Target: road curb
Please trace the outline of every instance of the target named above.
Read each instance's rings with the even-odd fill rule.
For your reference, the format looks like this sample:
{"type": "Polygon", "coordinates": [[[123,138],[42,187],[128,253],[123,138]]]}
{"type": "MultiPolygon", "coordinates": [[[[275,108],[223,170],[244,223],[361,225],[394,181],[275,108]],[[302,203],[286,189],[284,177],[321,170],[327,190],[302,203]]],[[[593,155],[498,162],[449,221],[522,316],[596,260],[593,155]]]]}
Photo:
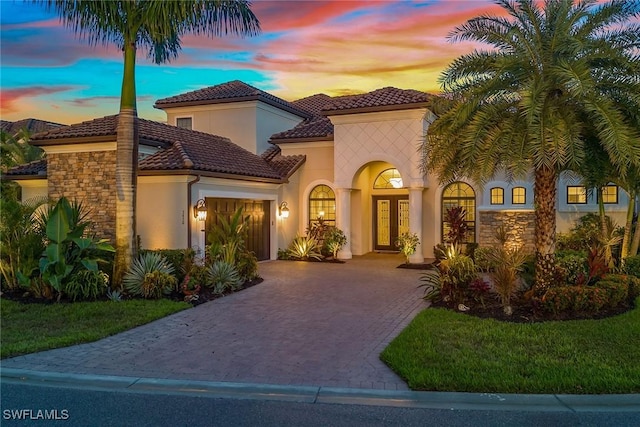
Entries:
{"type": "Polygon", "coordinates": [[[80,374],[36,371],[10,368],[0,368],[0,378],[7,383],[56,387],[81,388],[97,390],[152,394],[177,394],[229,399],[272,400],[317,404],[331,404],[385,406],[417,408],[461,410],[531,411],[536,412],[640,412],[640,394],[600,395],[513,394],[375,390],[327,387],[220,382],[80,374]]]}

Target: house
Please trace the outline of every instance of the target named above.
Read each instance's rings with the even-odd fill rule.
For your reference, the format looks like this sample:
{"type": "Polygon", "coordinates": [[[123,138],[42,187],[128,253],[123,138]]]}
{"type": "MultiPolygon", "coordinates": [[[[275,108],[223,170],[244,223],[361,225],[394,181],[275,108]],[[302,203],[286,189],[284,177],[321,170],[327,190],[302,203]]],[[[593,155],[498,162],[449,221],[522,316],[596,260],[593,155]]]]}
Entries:
{"type": "MultiPolygon", "coordinates": [[[[167,114],[167,125],[141,119],[137,207],[137,230],[144,248],[205,248],[206,231],[217,219],[217,214],[230,215],[240,205],[250,217],[249,247],[262,259],[276,259],[278,248],[286,248],[296,234],[301,234],[320,218],[344,231],[349,240],[338,256],[345,259],[372,251],[394,251],[396,236],[408,231],[418,234],[421,244],[410,260],[418,263],[433,256],[434,245],[441,243],[447,227],[442,218],[448,206],[464,206],[470,231],[467,240],[492,245],[496,227],[503,225],[512,231],[515,242],[533,251],[533,182],[497,179],[482,186],[466,181],[441,185],[433,176],[422,174],[420,144],[435,117],[428,107],[433,95],[415,90],[387,87],[363,94],[334,97],[320,94],[289,102],[240,81],[234,81],[158,100],[154,106],[167,114]],[[197,218],[196,206],[205,206],[209,215],[204,223],[197,218]]],[[[115,159],[117,115],[101,118],[33,135],[32,143],[46,150],[47,160],[12,169],[6,176],[21,184],[24,198],[44,195],[82,199],[91,208],[97,234],[112,239],[115,221],[115,159]]],[[[575,177],[564,176],[560,179],[558,197],[558,231],[567,230],[575,219],[587,212],[597,212],[597,202],[575,177]]],[[[607,212],[621,224],[627,207],[626,194],[613,185],[605,189],[607,212]]]]}

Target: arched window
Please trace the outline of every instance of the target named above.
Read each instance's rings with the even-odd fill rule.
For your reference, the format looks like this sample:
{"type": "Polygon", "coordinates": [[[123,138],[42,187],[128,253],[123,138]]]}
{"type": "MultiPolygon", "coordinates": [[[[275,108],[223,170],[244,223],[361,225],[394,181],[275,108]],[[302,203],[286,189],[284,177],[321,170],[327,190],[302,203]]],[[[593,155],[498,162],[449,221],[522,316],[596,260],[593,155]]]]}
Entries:
{"type": "Polygon", "coordinates": [[[383,171],[378,175],[374,182],[373,189],[398,189],[403,187],[403,181],[401,176],[398,170],[394,168],[390,168],[383,171]]]}
{"type": "Polygon", "coordinates": [[[309,227],[318,222],[319,217],[324,220],[326,225],[335,226],[336,216],[336,204],[334,191],[328,185],[318,185],[311,190],[309,197],[309,227]]]}
{"type": "Polygon", "coordinates": [[[442,228],[442,240],[447,241],[446,237],[449,231],[449,225],[445,220],[445,216],[448,209],[460,206],[466,211],[465,220],[468,230],[464,238],[465,243],[470,243],[475,242],[475,209],[476,205],[475,196],[475,192],[471,186],[463,182],[454,182],[443,189],[442,198],[442,216],[441,220],[442,228]]]}

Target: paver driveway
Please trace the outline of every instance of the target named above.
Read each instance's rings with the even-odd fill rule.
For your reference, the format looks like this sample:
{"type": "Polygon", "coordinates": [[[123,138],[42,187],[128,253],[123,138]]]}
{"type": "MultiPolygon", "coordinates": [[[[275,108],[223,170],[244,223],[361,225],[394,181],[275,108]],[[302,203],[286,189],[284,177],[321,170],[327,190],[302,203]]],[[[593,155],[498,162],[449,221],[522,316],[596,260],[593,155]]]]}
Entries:
{"type": "Polygon", "coordinates": [[[265,282],[246,290],[199,306],[97,342],[3,360],[2,367],[56,372],[197,380],[406,390],[406,384],[379,360],[379,353],[426,304],[420,297],[419,271],[394,268],[403,261],[400,256],[372,253],[349,261],[344,264],[273,261],[261,263],[258,269],[265,282]]]}

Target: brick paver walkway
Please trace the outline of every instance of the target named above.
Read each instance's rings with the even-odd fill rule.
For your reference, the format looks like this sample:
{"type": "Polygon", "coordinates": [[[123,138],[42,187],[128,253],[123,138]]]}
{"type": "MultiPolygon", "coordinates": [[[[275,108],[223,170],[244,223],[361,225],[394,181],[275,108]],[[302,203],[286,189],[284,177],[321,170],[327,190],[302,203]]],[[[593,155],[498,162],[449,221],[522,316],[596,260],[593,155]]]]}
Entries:
{"type": "Polygon", "coordinates": [[[265,281],[254,287],[96,342],[3,360],[2,367],[55,372],[216,381],[406,390],[406,384],[378,359],[379,353],[426,304],[420,297],[423,292],[418,288],[420,271],[394,268],[402,262],[401,256],[372,253],[341,264],[274,261],[261,263],[258,270],[265,281]]]}

